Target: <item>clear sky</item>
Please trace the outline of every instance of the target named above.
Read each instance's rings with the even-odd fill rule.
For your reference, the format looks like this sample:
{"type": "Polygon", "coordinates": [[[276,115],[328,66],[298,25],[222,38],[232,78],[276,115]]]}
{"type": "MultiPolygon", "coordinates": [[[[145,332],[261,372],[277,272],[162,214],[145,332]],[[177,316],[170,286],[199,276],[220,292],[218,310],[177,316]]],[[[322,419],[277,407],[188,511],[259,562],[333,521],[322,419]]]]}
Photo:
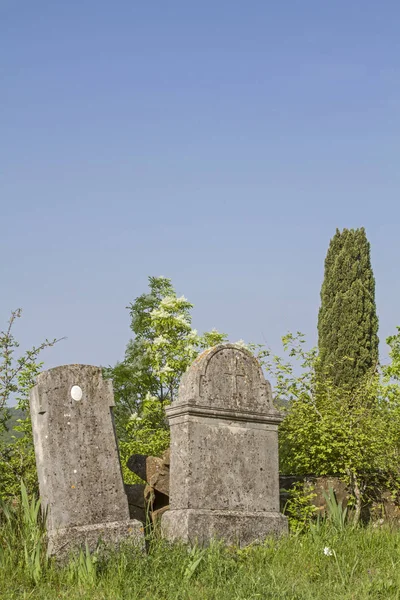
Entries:
{"type": "Polygon", "coordinates": [[[394,0],[275,1],[179,0],[55,1],[0,0],[0,222],[1,330],[12,308],[22,307],[24,312],[16,332],[23,348],[49,337],[69,337],[45,355],[46,367],[67,363],[112,364],[121,359],[130,334],[127,304],[146,290],[148,275],[170,276],[178,292],[194,302],[193,325],[200,331],[215,327],[228,333],[231,340],[265,341],[277,351],[281,334],[301,329],[314,344],[324,257],[335,228],[365,226],[371,245],[382,341],[400,325],[400,199],[400,4],[394,0]]]}

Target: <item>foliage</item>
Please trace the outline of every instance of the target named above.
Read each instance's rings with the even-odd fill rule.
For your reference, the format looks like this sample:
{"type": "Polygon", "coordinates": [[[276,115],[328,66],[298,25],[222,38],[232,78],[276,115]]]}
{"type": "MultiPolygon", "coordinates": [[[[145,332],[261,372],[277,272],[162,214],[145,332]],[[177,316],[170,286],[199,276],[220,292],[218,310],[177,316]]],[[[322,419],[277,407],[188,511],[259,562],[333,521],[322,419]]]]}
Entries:
{"type": "Polygon", "coordinates": [[[25,416],[17,421],[12,430],[12,438],[11,442],[0,447],[0,470],[1,476],[0,493],[0,497],[4,497],[9,495],[18,496],[20,485],[22,479],[30,493],[34,493],[38,491],[37,475],[31,423],[29,411],[29,391],[33,387],[36,378],[42,367],[43,363],[30,363],[18,374],[17,381],[16,399],[18,408],[25,416]]]}
{"type": "Polygon", "coordinates": [[[285,418],[281,426],[279,436],[281,469],[283,473],[303,475],[338,475],[347,482],[356,504],[356,522],[360,516],[363,502],[367,500],[369,492],[368,484],[372,473],[381,473],[387,484],[396,487],[399,480],[398,470],[400,447],[400,398],[399,385],[387,382],[387,376],[374,370],[365,374],[354,389],[340,387],[327,377],[321,380],[317,375],[319,367],[319,359],[316,349],[304,350],[304,336],[300,333],[295,336],[290,333],[283,338],[283,349],[289,356],[289,360],[273,355],[268,350],[260,349],[258,356],[269,374],[275,379],[277,398],[285,398],[288,402],[285,418]]]}
{"type": "Polygon", "coordinates": [[[324,279],[321,290],[321,305],[318,318],[318,344],[322,376],[327,375],[335,385],[356,387],[359,380],[378,365],[378,321],[375,300],[375,282],[370,259],[370,247],[364,228],[353,230],[344,229],[341,233],[338,229],[331,241],[326,258],[324,279]]]}
{"type": "MultiPolygon", "coordinates": [[[[15,357],[15,352],[19,345],[13,334],[12,330],[16,320],[22,316],[22,309],[13,310],[5,331],[0,332],[0,413],[6,414],[6,407],[12,395],[21,396],[21,394],[26,398],[26,390],[32,381],[32,377],[37,373],[37,361],[40,354],[44,349],[53,346],[58,340],[54,339],[50,341],[46,339],[43,343],[38,346],[26,351],[22,356],[15,357]]],[[[4,417],[2,421],[4,424],[4,417]]]]}
{"type": "Polygon", "coordinates": [[[72,555],[68,564],[68,577],[70,584],[76,584],[90,587],[95,585],[97,576],[98,559],[97,550],[91,553],[87,542],[86,540],[85,547],[80,549],[77,555],[72,555]]]}
{"type": "Polygon", "coordinates": [[[23,482],[20,483],[20,500],[7,503],[0,500],[0,565],[5,571],[15,567],[15,561],[22,565],[30,581],[35,584],[39,583],[47,564],[45,533],[45,519],[40,510],[40,501],[33,494],[30,498],[23,482]]]}
{"type": "Polygon", "coordinates": [[[21,480],[26,481],[26,486],[30,493],[34,492],[38,490],[38,485],[35,458],[30,420],[29,415],[14,428],[19,432],[23,432],[22,437],[13,436],[13,441],[0,445],[0,498],[4,498],[17,495],[21,480]]]}
{"type": "Polygon", "coordinates": [[[54,346],[59,340],[47,340],[16,358],[15,353],[19,345],[13,334],[13,328],[17,319],[21,317],[22,313],[21,309],[13,310],[6,330],[0,333],[0,429],[7,429],[7,421],[10,414],[6,404],[13,398],[16,402],[17,407],[25,416],[17,421],[7,439],[3,435],[0,439],[0,498],[10,495],[18,495],[22,478],[25,482],[30,493],[37,488],[37,479],[32,434],[29,413],[29,392],[34,383],[43,363],[38,362],[39,355],[46,348],[54,346]]]}
{"type": "Polygon", "coordinates": [[[335,495],[334,491],[330,486],[328,493],[324,492],[323,493],[326,503],[328,518],[333,527],[340,532],[344,531],[346,526],[348,516],[347,511],[347,507],[345,508],[343,507],[342,502],[338,502],[335,495]]]}
{"type": "Polygon", "coordinates": [[[193,306],[186,298],[177,296],[170,280],[163,277],[149,277],[149,292],[140,296],[128,306],[134,338],[128,343],[123,361],[104,370],[105,376],[113,379],[115,398],[115,418],[125,480],[133,483],[136,479],[125,467],[126,460],[134,453],[149,453],[160,455],[169,443],[169,432],[164,410],[176,397],[181,377],[201,350],[224,341],[226,336],[214,330],[201,335],[191,326],[191,310],[193,306]]]}
{"type": "Polygon", "coordinates": [[[200,548],[195,545],[190,551],[188,559],[183,566],[182,571],[182,576],[185,581],[189,581],[194,575],[199,566],[204,559],[206,555],[207,550],[204,548],[200,548]]]}
{"type": "Polygon", "coordinates": [[[289,497],[285,505],[283,512],[288,518],[290,531],[294,533],[301,533],[306,530],[314,518],[319,509],[312,504],[312,500],[316,497],[313,486],[309,486],[306,490],[304,482],[296,482],[289,491],[289,497]]]}
{"type": "Polygon", "coordinates": [[[140,478],[131,472],[126,466],[127,459],[134,454],[141,454],[153,456],[160,456],[170,444],[170,431],[166,424],[160,427],[160,423],[164,424],[165,416],[164,405],[156,401],[150,396],[143,401],[142,405],[141,416],[136,413],[132,414],[125,424],[125,434],[119,444],[124,482],[129,483],[141,482],[140,478]]]}
{"type": "MultiPolygon", "coordinates": [[[[397,383],[400,381],[400,327],[397,327],[397,333],[387,338],[386,341],[390,349],[389,352],[389,356],[391,362],[383,367],[383,372],[387,382],[393,380],[397,383]]],[[[396,385],[394,391],[398,390],[396,385]]]]}
{"type": "Polygon", "coordinates": [[[18,426],[19,420],[24,419],[27,415],[21,410],[20,410],[14,406],[10,406],[8,409],[8,419],[5,424],[5,429],[0,434],[0,440],[7,443],[13,441],[13,435],[17,436],[22,434],[16,434],[13,427],[18,426]]]}

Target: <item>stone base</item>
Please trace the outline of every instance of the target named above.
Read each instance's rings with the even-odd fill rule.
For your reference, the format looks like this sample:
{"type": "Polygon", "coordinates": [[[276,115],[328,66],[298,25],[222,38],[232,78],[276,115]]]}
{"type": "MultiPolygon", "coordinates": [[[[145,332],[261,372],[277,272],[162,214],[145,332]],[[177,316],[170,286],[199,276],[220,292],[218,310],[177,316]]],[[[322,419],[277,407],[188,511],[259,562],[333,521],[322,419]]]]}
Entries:
{"type": "Polygon", "coordinates": [[[269,536],[279,536],[288,532],[288,525],[287,518],[278,512],[245,512],[189,509],[168,510],[162,517],[161,528],[163,536],[170,540],[180,540],[187,543],[197,543],[204,546],[212,539],[220,539],[229,544],[236,544],[242,547],[257,541],[262,541],[269,536]]]}
{"type": "Polygon", "coordinates": [[[127,521],[109,522],[83,526],[72,527],[48,532],[48,556],[57,556],[57,559],[66,559],[72,551],[76,551],[87,543],[90,551],[94,551],[100,541],[104,543],[105,547],[116,546],[123,541],[133,541],[139,548],[144,549],[145,545],[143,525],[140,521],[134,520],[125,520],[127,521]]]}

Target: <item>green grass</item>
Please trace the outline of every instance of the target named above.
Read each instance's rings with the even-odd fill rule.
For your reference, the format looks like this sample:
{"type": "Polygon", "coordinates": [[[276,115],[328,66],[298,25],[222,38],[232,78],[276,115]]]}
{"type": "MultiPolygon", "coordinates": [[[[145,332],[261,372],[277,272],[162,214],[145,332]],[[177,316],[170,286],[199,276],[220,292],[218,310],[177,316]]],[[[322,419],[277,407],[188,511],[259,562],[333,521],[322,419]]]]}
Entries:
{"type": "Polygon", "coordinates": [[[40,521],[35,524],[38,514],[38,504],[26,498],[16,507],[3,506],[0,534],[0,597],[5,600],[36,599],[44,600],[69,599],[99,600],[152,599],[196,600],[311,599],[383,599],[400,598],[400,529],[391,526],[353,528],[349,525],[342,526],[339,519],[320,523],[304,534],[287,536],[278,540],[268,539],[261,545],[240,549],[216,543],[204,550],[197,548],[191,549],[179,544],[171,545],[157,538],[151,539],[148,554],[141,553],[133,547],[126,546],[106,560],[93,556],[84,551],[62,569],[45,559],[43,543],[43,527],[40,521]]]}

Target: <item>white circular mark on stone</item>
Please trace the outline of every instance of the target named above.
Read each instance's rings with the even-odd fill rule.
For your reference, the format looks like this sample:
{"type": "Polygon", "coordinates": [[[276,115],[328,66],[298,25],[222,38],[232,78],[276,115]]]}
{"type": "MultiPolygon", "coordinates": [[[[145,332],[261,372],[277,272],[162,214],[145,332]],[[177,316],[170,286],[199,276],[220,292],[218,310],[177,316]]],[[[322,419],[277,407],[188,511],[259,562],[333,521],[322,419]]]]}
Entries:
{"type": "Polygon", "coordinates": [[[80,401],[82,398],[83,393],[81,387],[76,385],[73,385],[71,389],[71,395],[72,399],[76,401],[80,401]]]}

